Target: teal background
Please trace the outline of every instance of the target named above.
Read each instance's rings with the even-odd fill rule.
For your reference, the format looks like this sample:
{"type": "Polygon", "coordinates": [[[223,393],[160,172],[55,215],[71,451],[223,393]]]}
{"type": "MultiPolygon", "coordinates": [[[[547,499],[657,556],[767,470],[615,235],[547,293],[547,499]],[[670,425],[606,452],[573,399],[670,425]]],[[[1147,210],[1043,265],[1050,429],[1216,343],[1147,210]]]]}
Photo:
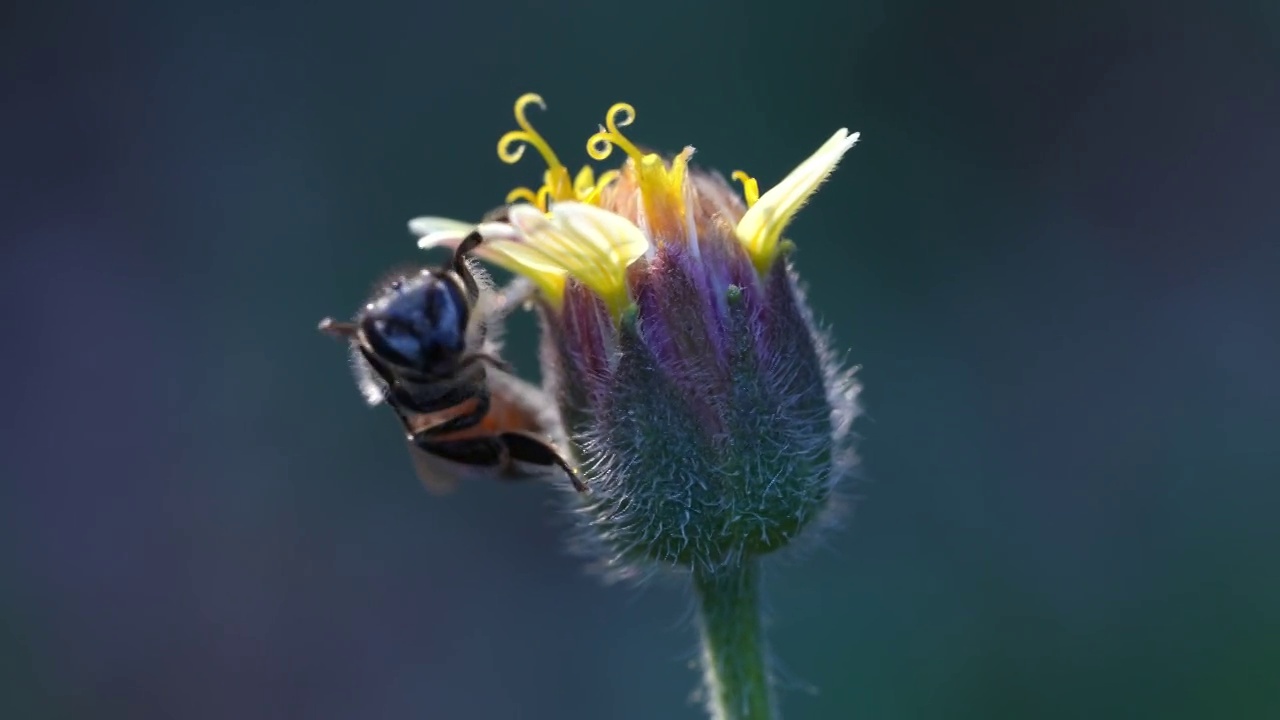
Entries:
{"type": "MultiPolygon", "coordinates": [[[[421,259],[403,225],[418,213],[476,217],[540,173],[535,162],[503,167],[493,153],[518,93],[539,90],[551,108],[534,119],[568,162],[616,100],[638,107],[633,138],[668,151],[693,143],[706,167],[749,170],[769,187],[842,125],[864,137],[793,227],[812,302],[865,382],[858,505],[843,529],[769,567],[770,632],[782,673],[787,718],[1280,718],[1280,379],[1280,242],[1280,15],[1274,3],[824,2],[355,4],[222,1],[9,6],[3,35],[2,193],[5,394],[0,493],[0,717],[17,718],[699,718],[689,596],[676,582],[605,588],[562,550],[568,525],[549,488],[470,485],[449,499],[428,496],[413,479],[392,417],[360,406],[342,349],[313,330],[322,315],[351,313],[384,270],[421,259]]],[[[535,328],[526,320],[515,327],[509,355],[532,372],[535,328]]]]}

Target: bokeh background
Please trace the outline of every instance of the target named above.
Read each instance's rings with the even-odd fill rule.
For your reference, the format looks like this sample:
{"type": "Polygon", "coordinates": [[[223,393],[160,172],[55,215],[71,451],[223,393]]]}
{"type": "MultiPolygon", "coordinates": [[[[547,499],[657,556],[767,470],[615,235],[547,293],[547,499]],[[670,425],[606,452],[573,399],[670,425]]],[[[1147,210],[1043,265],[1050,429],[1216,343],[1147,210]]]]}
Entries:
{"type": "MultiPolygon", "coordinates": [[[[863,141],[793,227],[812,301],[865,381],[860,500],[847,525],[813,552],[770,565],[771,636],[784,674],[782,701],[788,718],[1280,718],[1280,288],[1280,14],[1275,3],[864,2],[376,3],[223,0],[217,3],[9,4],[3,30],[2,186],[5,399],[0,491],[0,718],[699,718],[689,597],[676,583],[604,587],[563,550],[567,524],[549,487],[470,486],[443,500],[416,485],[391,416],[361,407],[342,348],[314,331],[320,316],[351,313],[385,269],[419,259],[404,222],[418,213],[476,217],[540,173],[535,162],[507,168],[493,154],[517,94],[537,89],[551,105],[536,123],[569,160],[615,100],[638,106],[634,137],[670,151],[692,142],[703,165],[775,182],[840,125],[862,131],[863,141]]],[[[533,373],[535,327],[515,326],[510,356],[533,373]]]]}

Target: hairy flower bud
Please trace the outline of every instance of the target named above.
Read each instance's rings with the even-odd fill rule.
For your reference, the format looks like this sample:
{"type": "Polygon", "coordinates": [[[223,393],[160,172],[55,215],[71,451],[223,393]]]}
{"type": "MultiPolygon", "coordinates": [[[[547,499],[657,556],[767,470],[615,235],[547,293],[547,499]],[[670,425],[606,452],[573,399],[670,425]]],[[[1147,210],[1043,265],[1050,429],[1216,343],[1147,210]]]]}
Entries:
{"type": "MultiPolygon", "coordinates": [[[[486,238],[476,255],[532,279],[541,292],[544,378],[556,402],[588,488],[581,507],[589,538],[607,567],[624,576],[659,564],[710,572],[784,547],[830,507],[833,487],[852,465],[849,430],[856,411],[857,383],[835,362],[804,301],[788,258],[791,244],[781,238],[785,226],[858,138],[841,130],[775,188],[760,196],[756,181],[740,172],[746,201],[721,177],[689,167],[692,147],[670,159],[640,150],[619,131],[636,116],[630,105],[614,105],[600,131],[588,140],[588,154],[601,161],[616,147],[628,155],[620,169],[596,177],[588,167],[573,178],[525,118],[525,108],[541,98],[526,95],[515,105],[519,129],[503,137],[498,152],[509,163],[519,158],[525,144],[536,148],[548,165],[542,188],[513,190],[504,219],[479,225],[486,238]]],[[[470,227],[433,217],[413,221],[424,247],[456,244],[470,227]]]]}

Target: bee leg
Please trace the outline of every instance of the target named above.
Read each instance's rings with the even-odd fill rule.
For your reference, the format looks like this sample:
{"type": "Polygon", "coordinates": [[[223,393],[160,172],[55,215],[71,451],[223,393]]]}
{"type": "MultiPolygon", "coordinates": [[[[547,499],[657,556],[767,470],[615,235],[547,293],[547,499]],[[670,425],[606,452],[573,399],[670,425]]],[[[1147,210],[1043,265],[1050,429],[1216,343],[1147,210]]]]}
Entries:
{"type": "Polygon", "coordinates": [[[538,290],[532,281],[524,277],[518,277],[507,285],[499,292],[492,315],[492,321],[499,320],[532,299],[538,290]]]}
{"type": "Polygon", "coordinates": [[[459,363],[457,368],[462,369],[478,362],[486,363],[489,366],[508,373],[515,373],[514,367],[509,363],[494,355],[481,352],[469,354],[463,357],[459,363]]]}
{"type": "MultiPolygon", "coordinates": [[[[453,440],[433,438],[426,432],[414,437],[413,442],[419,449],[450,461],[473,466],[507,468],[512,460],[547,467],[558,467],[565,472],[578,492],[586,492],[586,487],[577,474],[552,446],[530,435],[519,432],[505,432],[495,436],[470,438],[453,440]]],[[[508,474],[505,479],[517,480],[526,478],[518,474],[508,474]]]]}
{"type": "Polygon", "coordinates": [[[471,466],[504,468],[508,465],[510,459],[505,445],[494,437],[481,437],[451,440],[444,440],[420,435],[413,439],[415,446],[423,451],[450,461],[471,466]]]}
{"type": "Polygon", "coordinates": [[[474,302],[479,296],[479,286],[466,262],[466,256],[479,245],[483,242],[484,238],[478,231],[473,231],[464,238],[455,249],[453,256],[445,270],[450,270],[462,280],[469,298],[474,302]]]}
{"type": "Polygon", "coordinates": [[[587,488],[575,470],[571,468],[558,451],[550,444],[528,433],[514,431],[502,432],[499,437],[511,459],[548,467],[557,466],[567,474],[576,491],[585,492],[587,488]]]}

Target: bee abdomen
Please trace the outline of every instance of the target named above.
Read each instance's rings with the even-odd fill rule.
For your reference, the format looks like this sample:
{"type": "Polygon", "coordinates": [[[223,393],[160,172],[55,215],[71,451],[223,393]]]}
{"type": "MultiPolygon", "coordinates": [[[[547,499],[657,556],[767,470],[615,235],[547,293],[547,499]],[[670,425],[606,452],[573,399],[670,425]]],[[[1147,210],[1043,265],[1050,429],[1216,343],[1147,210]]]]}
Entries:
{"type": "Polygon", "coordinates": [[[461,375],[422,381],[402,379],[397,384],[394,390],[392,399],[394,403],[406,410],[418,413],[433,413],[450,408],[486,392],[484,367],[478,363],[462,371],[461,375]]]}

